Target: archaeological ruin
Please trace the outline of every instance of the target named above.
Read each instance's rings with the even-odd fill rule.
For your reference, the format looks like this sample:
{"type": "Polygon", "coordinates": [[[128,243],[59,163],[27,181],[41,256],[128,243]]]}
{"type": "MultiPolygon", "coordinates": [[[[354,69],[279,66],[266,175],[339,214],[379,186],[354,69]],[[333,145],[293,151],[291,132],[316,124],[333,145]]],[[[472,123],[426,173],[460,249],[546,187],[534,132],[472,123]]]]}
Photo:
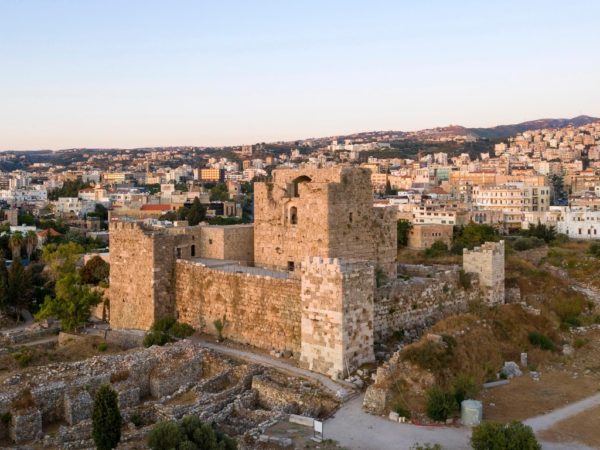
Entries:
{"type": "Polygon", "coordinates": [[[122,219],[110,225],[110,324],[112,328],[146,330],[159,318],[171,316],[206,333],[217,334],[214,321],[222,321],[225,338],[268,350],[289,351],[298,356],[303,367],[335,377],[344,377],[362,364],[374,361],[374,343],[398,330],[425,326],[447,314],[465,310],[469,301],[479,297],[491,303],[504,302],[504,243],[488,243],[465,254],[464,270],[471,278],[466,286],[460,267],[433,267],[398,265],[396,216],[393,207],[374,207],[369,170],[355,167],[337,167],[324,169],[281,169],[273,172],[272,181],[254,184],[254,223],[247,225],[215,226],[167,226],[161,223],[122,219]]]}

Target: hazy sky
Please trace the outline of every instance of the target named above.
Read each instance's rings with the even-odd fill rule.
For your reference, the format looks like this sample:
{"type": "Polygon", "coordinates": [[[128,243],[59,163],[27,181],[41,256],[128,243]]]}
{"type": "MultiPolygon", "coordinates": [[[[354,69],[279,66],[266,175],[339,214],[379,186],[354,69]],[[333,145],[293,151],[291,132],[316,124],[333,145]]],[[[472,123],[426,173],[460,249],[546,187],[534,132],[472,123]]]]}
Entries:
{"type": "Polygon", "coordinates": [[[546,117],[567,117],[583,114],[600,116],[600,1],[500,1],[407,1],[297,1],[69,0],[0,0],[0,149],[22,149],[88,147],[126,147],[172,145],[230,145],[373,130],[409,130],[441,125],[489,126],[546,117]]]}

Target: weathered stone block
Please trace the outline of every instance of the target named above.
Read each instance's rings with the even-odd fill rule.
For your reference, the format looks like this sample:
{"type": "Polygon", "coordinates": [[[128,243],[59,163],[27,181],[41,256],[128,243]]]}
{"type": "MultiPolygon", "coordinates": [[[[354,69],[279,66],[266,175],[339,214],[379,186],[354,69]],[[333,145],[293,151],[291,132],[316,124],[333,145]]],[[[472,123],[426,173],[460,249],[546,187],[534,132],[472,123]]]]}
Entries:
{"type": "Polygon", "coordinates": [[[202,374],[202,360],[201,356],[197,356],[183,361],[175,367],[163,368],[157,367],[150,375],[150,392],[156,398],[160,398],[173,393],[182,385],[188,383],[198,380],[202,374]]]}
{"type": "Polygon", "coordinates": [[[120,409],[125,409],[133,407],[140,403],[140,388],[135,386],[127,386],[129,387],[124,387],[118,390],[118,403],[120,409]]]}
{"type": "Polygon", "coordinates": [[[39,438],[42,433],[42,414],[39,409],[31,408],[23,411],[13,412],[12,413],[11,425],[9,431],[10,438],[16,443],[18,444],[39,438]]]}
{"type": "Polygon", "coordinates": [[[84,420],[91,418],[93,403],[91,396],[86,390],[79,390],[79,391],[67,394],[65,397],[65,421],[71,425],[74,425],[84,420]]]}

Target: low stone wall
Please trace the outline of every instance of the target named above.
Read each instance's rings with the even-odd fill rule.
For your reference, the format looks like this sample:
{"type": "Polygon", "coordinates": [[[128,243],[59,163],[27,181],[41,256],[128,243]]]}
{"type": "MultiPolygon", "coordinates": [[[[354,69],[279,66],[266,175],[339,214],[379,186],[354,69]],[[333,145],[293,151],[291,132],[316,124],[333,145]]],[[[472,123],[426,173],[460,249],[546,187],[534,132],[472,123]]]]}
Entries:
{"type": "Polygon", "coordinates": [[[300,351],[300,284],[299,280],[232,272],[210,268],[192,261],[177,260],[175,271],[176,312],[179,321],[188,323],[197,329],[212,334],[217,334],[214,324],[215,319],[225,320],[223,335],[229,339],[266,349],[300,351]]]}
{"type": "Polygon", "coordinates": [[[466,311],[469,301],[481,298],[481,293],[477,285],[476,280],[472,280],[472,285],[469,289],[465,289],[459,284],[460,268],[453,266],[446,268],[431,266],[409,266],[405,265],[399,267],[399,274],[421,274],[425,276],[415,276],[407,275],[403,278],[396,280],[376,289],[375,300],[375,340],[382,340],[388,337],[396,331],[418,329],[432,325],[434,322],[452,314],[466,311]]]}

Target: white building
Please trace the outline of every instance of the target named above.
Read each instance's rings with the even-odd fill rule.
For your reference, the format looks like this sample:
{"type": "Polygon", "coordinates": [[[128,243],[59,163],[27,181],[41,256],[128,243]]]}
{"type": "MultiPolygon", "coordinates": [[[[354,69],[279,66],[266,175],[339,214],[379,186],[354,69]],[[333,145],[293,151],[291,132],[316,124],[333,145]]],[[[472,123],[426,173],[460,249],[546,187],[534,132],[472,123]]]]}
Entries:
{"type": "Polygon", "coordinates": [[[587,209],[574,209],[567,207],[561,207],[561,212],[557,224],[557,231],[564,234],[574,239],[600,239],[600,211],[596,211],[587,209]]]}

